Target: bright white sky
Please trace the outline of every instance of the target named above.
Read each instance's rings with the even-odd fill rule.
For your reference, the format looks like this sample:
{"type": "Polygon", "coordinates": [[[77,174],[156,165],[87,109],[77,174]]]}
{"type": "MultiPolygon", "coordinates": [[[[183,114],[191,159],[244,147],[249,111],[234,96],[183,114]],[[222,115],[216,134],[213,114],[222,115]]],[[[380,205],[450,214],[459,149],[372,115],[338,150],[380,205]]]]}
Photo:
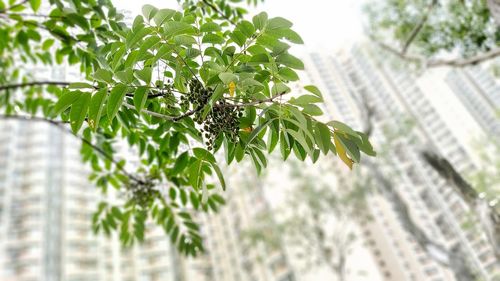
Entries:
{"type": "MultiPolygon", "coordinates": [[[[294,30],[300,34],[305,42],[305,46],[308,50],[323,51],[331,51],[342,47],[363,37],[362,24],[363,15],[361,10],[362,4],[366,0],[266,0],[265,3],[258,6],[256,11],[266,11],[272,17],[277,16],[281,16],[288,19],[294,23],[294,30]]],[[[144,0],[140,1],[120,0],[114,0],[116,6],[122,9],[126,9],[138,14],[141,12],[141,7],[145,4],[150,4],[159,8],[174,8],[178,7],[177,1],[173,0],[144,0]]],[[[295,52],[299,51],[302,48],[294,48],[295,52]]]]}

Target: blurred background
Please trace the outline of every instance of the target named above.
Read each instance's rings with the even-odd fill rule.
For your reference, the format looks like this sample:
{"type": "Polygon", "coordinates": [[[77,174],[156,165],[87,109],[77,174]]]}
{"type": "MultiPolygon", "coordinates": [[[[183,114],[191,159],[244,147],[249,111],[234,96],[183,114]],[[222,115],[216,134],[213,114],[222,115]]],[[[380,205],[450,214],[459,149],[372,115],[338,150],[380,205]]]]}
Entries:
{"type": "MultiPolygon", "coordinates": [[[[196,258],[186,258],[178,254],[162,230],[148,226],[145,243],[124,249],[115,233],[109,238],[92,234],[91,218],[102,195],[88,181],[89,168],[81,163],[78,141],[47,124],[0,121],[0,280],[155,280],[255,281],[336,280],[453,281],[500,280],[500,114],[500,79],[497,73],[500,60],[494,56],[480,64],[432,66],[433,61],[419,61],[409,66],[405,63],[406,51],[394,55],[375,43],[402,13],[384,14],[385,20],[380,21],[382,4],[412,2],[425,7],[427,1],[332,1],[316,0],[302,1],[268,0],[253,9],[289,19],[305,41],[304,45],[291,50],[306,63],[306,70],[301,73],[300,85],[315,84],[323,91],[325,120],[339,120],[369,134],[378,156],[364,160],[351,171],[335,157],[326,157],[313,164],[271,157],[265,172],[258,176],[251,162],[224,167],[229,189],[223,195],[227,203],[218,213],[200,216],[207,252],[196,258]],[[380,33],[373,32],[374,26],[383,27],[380,33]]],[[[500,30],[492,28],[496,41],[481,40],[450,47],[438,45],[448,37],[429,38],[427,48],[419,41],[415,42],[423,54],[438,55],[445,59],[462,56],[466,59],[481,51],[488,52],[498,45],[500,30]]],[[[140,12],[142,5],[149,4],[159,7],[178,7],[177,1],[132,1],[116,0],[115,4],[132,19],[140,12]]],[[[40,76],[70,80],[80,74],[69,67],[35,69],[40,76]]],[[[480,32],[488,32],[489,28],[464,17],[451,25],[471,31],[467,24],[477,24],[480,32]]],[[[415,26],[415,22],[408,18],[408,26],[415,26]]],[[[420,16],[422,11],[408,12],[420,16]]],[[[447,16],[438,13],[435,18],[447,16]]]]}

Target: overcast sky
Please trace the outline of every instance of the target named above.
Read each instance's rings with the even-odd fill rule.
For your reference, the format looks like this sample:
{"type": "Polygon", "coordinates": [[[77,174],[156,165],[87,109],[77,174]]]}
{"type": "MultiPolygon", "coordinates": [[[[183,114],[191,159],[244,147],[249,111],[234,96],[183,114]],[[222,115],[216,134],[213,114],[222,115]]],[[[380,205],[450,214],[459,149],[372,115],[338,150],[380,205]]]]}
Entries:
{"type": "MultiPolygon", "coordinates": [[[[291,20],[294,24],[294,28],[304,39],[307,50],[325,51],[329,51],[340,48],[362,37],[362,16],[361,7],[365,0],[266,0],[265,3],[258,6],[256,11],[264,11],[268,12],[270,16],[281,16],[291,20]]],[[[119,0],[113,1],[118,8],[126,9],[138,14],[141,10],[142,5],[147,4],[151,4],[159,8],[174,8],[178,7],[177,1],[173,0],[145,0],[141,1],[119,0]]],[[[300,51],[300,47],[294,50],[300,51]]]]}

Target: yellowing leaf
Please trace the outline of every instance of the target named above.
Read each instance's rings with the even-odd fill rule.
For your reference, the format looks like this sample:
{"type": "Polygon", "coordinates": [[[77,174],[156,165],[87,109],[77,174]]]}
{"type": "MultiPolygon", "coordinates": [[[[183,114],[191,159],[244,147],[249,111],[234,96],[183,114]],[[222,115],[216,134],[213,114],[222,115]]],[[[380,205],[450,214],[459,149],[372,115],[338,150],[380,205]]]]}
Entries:
{"type": "Polygon", "coordinates": [[[253,131],[252,127],[247,127],[242,129],[244,132],[248,132],[249,133],[253,131]]]}
{"type": "Polygon", "coordinates": [[[235,88],[236,87],[235,83],[231,81],[229,84],[229,93],[232,98],[234,96],[235,88]]]}
{"type": "Polygon", "coordinates": [[[338,137],[334,132],[334,142],[336,147],[337,153],[341,160],[342,160],[351,170],[354,162],[347,156],[346,151],[342,144],[338,138],[338,137]]]}

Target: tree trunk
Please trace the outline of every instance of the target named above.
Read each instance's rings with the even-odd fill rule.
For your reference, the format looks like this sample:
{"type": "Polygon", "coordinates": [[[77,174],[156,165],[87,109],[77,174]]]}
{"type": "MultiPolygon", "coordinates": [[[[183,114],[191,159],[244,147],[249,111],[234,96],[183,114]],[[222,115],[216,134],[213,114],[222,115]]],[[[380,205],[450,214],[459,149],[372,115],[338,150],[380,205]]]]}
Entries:
{"type": "Polygon", "coordinates": [[[489,9],[491,17],[494,19],[498,27],[499,25],[500,27],[500,0],[487,0],[488,9],[489,9]]]}
{"type": "Polygon", "coordinates": [[[379,167],[369,159],[365,164],[378,182],[377,186],[380,190],[382,195],[392,204],[400,222],[405,230],[413,237],[422,249],[436,262],[450,269],[453,273],[457,281],[467,281],[476,280],[477,276],[462,251],[460,244],[455,245],[451,250],[446,249],[444,246],[434,242],[432,238],[429,238],[425,231],[416,224],[410,214],[410,211],[404,200],[395,189],[391,181],[385,177],[379,167]]]}
{"type": "Polygon", "coordinates": [[[496,211],[494,207],[490,207],[486,201],[481,199],[476,191],[461,175],[448,160],[434,152],[430,151],[423,151],[421,154],[424,159],[436,172],[452,186],[458,195],[464,200],[471,210],[475,213],[479,220],[479,222],[485,233],[492,247],[497,260],[500,260],[500,214],[496,211]]]}

